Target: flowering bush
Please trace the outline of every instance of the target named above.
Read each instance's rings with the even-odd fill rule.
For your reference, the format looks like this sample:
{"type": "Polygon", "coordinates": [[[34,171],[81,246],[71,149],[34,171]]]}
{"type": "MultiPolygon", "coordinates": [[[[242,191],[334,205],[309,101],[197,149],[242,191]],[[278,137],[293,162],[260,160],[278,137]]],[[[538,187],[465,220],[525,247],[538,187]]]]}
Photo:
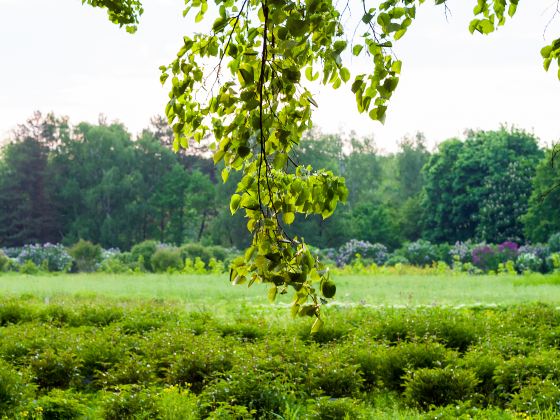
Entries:
{"type": "Polygon", "coordinates": [[[389,256],[387,249],[384,245],[379,243],[373,244],[367,241],[352,239],[340,247],[337,254],[334,259],[338,267],[351,263],[358,253],[364,260],[370,260],[378,265],[382,265],[385,263],[389,256]]]}
{"type": "Polygon", "coordinates": [[[463,242],[457,241],[452,247],[451,245],[450,254],[454,264],[457,262],[463,264],[472,262],[472,250],[473,246],[470,241],[463,242]]]}
{"type": "Polygon", "coordinates": [[[425,240],[420,240],[413,242],[406,245],[403,250],[404,256],[411,264],[421,266],[430,265],[434,262],[436,262],[439,260],[439,256],[438,247],[425,240]]]}
{"type": "Polygon", "coordinates": [[[518,271],[522,273],[527,272],[538,272],[542,269],[543,261],[538,256],[532,253],[520,253],[517,259],[516,263],[516,267],[518,271]]]}
{"type": "Polygon", "coordinates": [[[484,271],[497,270],[499,263],[500,263],[495,246],[492,246],[484,244],[480,244],[472,249],[472,263],[478,268],[484,271]]]}
{"type": "Polygon", "coordinates": [[[519,246],[516,242],[506,241],[498,245],[498,251],[500,262],[504,263],[508,261],[515,261],[518,254],[519,246]]]}
{"type": "Polygon", "coordinates": [[[46,244],[25,245],[17,257],[18,264],[23,264],[29,260],[39,267],[46,271],[68,271],[71,267],[73,260],[64,247],[60,244],[56,244],[44,243],[46,244]]]}

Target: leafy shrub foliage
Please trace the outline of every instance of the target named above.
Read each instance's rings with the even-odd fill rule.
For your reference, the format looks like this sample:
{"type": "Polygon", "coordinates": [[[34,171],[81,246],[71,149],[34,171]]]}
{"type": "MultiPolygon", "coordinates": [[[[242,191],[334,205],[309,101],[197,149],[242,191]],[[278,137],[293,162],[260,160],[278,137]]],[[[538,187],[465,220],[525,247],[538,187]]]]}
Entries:
{"type": "Polygon", "coordinates": [[[102,250],[100,246],[92,243],[90,241],[80,240],[75,245],[70,248],[69,253],[74,259],[76,265],[76,269],[81,272],[91,272],[95,271],[102,257],[102,250]]]}
{"type": "Polygon", "coordinates": [[[404,395],[408,404],[426,409],[432,405],[443,406],[460,401],[466,401],[472,398],[479,381],[478,380],[475,373],[469,370],[449,367],[430,369],[426,368],[413,371],[405,376],[405,388],[404,395]]]}
{"type": "Polygon", "coordinates": [[[72,258],[66,250],[61,244],[54,244],[47,243],[43,244],[27,245],[23,246],[17,258],[20,264],[24,264],[29,261],[31,262],[45,271],[66,271],[70,269],[72,262],[72,258]]]}
{"type": "Polygon", "coordinates": [[[151,266],[155,272],[159,272],[178,271],[183,268],[183,260],[181,257],[181,253],[178,248],[168,247],[161,247],[151,256],[151,266]]]}

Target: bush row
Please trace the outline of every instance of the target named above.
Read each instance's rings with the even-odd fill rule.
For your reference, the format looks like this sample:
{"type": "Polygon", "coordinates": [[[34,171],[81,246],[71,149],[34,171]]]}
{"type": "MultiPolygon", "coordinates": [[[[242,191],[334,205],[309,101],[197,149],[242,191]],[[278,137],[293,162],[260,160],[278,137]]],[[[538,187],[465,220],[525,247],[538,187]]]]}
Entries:
{"type": "MultiPolygon", "coordinates": [[[[392,252],[381,243],[372,244],[366,241],[351,240],[338,249],[315,250],[316,254],[328,263],[338,267],[354,267],[358,273],[363,266],[387,267],[404,266],[451,268],[456,271],[475,274],[498,272],[516,273],[535,272],[546,273],[560,270],[560,232],[550,236],[548,244],[527,244],[522,246],[510,241],[497,244],[458,242],[453,245],[445,244],[433,244],[424,240],[408,243],[392,252]]],[[[179,272],[192,274],[217,273],[227,271],[230,261],[239,254],[238,250],[192,243],[177,247],[148,240],[136,245],[127,253],[116,249],[104,249],[87,241],[82,240],[68,249],[59,244],[27,245],[21,248],[9,248],[0,250],[0,271],[18,271],[29,274],[44,271],[82,272],[101,271],[111,273],[136,272],[179,272]]]]}
{"type": "Polygon", "coordinates": [[[560,313],[553,307],[540,305],[470,310],[422,309],[337,311],[331,313],[326,327],[315,335],[310,335],[308,322],[296,322],[283,327],[259,314],[246,314],[243,320],[223,320],[205,312],[185,312],[165,304],[97,304],[85,308],[82,303],[60,305],[14,300],[0,303],[0,418],[24,418],[22,412],[34,413],[35,418],[77,418],[90,409],[90,417],[112,419],[141,418],[222,418],[277,418],[295,410],[301,413],[294,418],[356,418],[366,412],[372,395],[383,393],[395,395],[400,404],[421,412],[453,404],[458,409],[493,407],[535,414],[537,410],[549,409],[559,416],[560,353],[559,349],[560,313]]]}
{"type": "Polygon", "coordinates": [[[392,267],[398,264],[421,267],[432,266],[443,263],[459,271],[474,273],[485,273],[503,271],[523,273],[528,272],[538,272],[545,273],[560,269],[560,233],[556,233],[550,237],[548,244],[528,244],[521,246],[515,242],[507,241],[500,244],[473,243],[469,241],[465,242],[458,242],[453,245],[445,244],[433,244],[425,240],[420,240],[406,244],[392,252],[381,243],[372,244],[366,241],[352,240],[337,249],[316,250],[316,253],[338,267],[343,267],[354,264],[358,260],[358,264],[392,267]]]}
{"type": "Polygon", "coordinates": [[[118,249],[103,249],[99,246],[88,241],[81,240],[71,247],[66,248],[60,244],[42,244],[29,245],[19,248],[10,248],[0,249],[0,271],[17,271],[28,274],[34,274],[40,271],[49,272],[88,272],[99,271],[111,273],[136,272],[180,272],[189,274],[200,273],[221,273],[226,271],[229,261],[237,255],[237,250],[215,246],[206,246],[196,243],[191,243],[176,247],[149,240],[136,245],[128,252],[122,252],[118,249]]]}

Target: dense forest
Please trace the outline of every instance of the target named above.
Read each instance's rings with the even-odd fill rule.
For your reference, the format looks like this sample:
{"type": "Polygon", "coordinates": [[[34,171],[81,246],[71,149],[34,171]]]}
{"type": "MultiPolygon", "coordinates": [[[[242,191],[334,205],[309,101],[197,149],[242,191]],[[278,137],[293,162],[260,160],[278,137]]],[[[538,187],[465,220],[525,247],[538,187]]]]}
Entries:
{"type": "MultiPolygon", "coordinates": [[[[71,244],[85,238],[106,248],[117,247],[124,250],[148,238],[171,244],[197,242],[242,248],[251,241],[241,212],[231,217],[227,198],[236,190],[238,178],[234,172],[224,184],[220,166],[215,167],[205,142],[178,153],[172,151],[172,133],[163,118],[154,118],[148,127],[134,138],[122,124],[101,121],[96,125],[85,123],[70,125],[68,118],[37,114],[16,129],[0,153],[0,246],[6,247],[45,242],[71,244]]],[[[554,188],[560,181],[560,168],[552,161],[553,150],[541,150],[534,135],[512,128],[503,127],[495,131],[468,131],[463,139],[450,139],[443,142],[433,151],[428,150],[423,134],[402,139],[395,154],[380,154],[372,138],[348,138],[311,131],[302,139],[293,161],[327,169],[345,177],[349,193],[347,203],[339,207],[333,216],[325,220],[315,217],[297,219],[288,229],[316,247],[333,249],[352,239],[383,243],[393,249],[406,242],[423,238],[440,244],[469,240],[497,243],[509,240],[520,242],[541,242],[560,229],[560,190],[554,188]]]]}

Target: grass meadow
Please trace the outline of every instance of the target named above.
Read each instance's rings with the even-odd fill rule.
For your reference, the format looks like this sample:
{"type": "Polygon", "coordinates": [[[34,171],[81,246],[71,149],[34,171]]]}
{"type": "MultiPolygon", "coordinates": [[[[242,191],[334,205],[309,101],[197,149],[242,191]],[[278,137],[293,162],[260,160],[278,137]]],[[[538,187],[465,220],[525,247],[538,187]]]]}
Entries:
{"type": "Polygon", "coordinates": [[[267,301],[266,286],[230,286],[227,275],[103,274],[24,275],[5,273],[0,279],[0,418],[13,419],[301,419],[505,419],[524,418],[547,419],[560,418],[560,275],[491,276],[446,275],[342,275],[337,277],[337,298],[324,309],[325,327],[314,336],[309,333],[313,318],[290,318],[289,295],[272,304],[267,301]]]}

